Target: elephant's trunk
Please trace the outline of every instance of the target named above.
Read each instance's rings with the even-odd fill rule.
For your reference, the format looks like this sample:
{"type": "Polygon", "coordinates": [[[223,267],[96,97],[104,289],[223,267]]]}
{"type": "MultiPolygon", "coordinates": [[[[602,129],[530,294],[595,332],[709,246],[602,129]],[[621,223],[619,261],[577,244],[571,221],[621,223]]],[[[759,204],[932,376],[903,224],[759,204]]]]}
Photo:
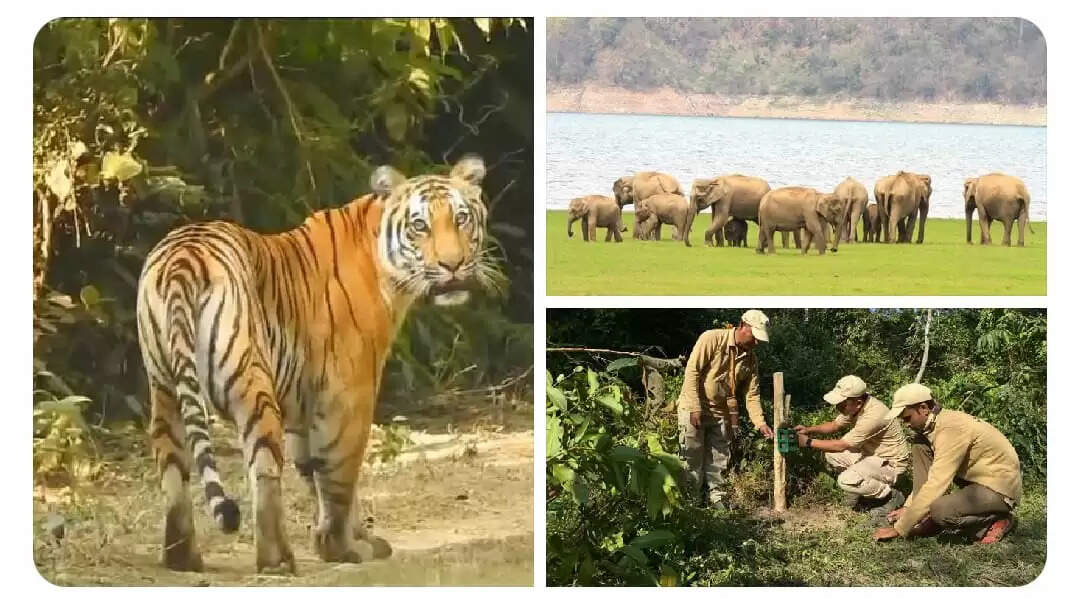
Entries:
{"type": "Polygon", "coordinates": [[[571,238],[573,237],[572,224],[578,219],[571,213],[569,213],[568,216],[567,229],[568,237],[571,238]]]}
{"type": "Polygon", "coordinates": [[[688,201],[687,219],[683,228],[684,236],[684,243],[686,247],[691,247],[690,234],[692,224],[698,213],[698,206],[693,198],[689,198],[688,201]]]}
{"type": "Polygon", "coordinates": [[[966,212],[966,242],[971,245],[972,242],[972,221],[973,211],[969,209],[966,212]]]}

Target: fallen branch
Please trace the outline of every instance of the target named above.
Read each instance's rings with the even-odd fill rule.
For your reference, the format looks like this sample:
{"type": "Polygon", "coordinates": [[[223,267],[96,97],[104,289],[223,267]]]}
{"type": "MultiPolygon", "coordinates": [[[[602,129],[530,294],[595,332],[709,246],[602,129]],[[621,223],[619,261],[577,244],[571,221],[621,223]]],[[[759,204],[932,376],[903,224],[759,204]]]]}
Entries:
{"type": "Polygon", "coordinates": [[[498,384],[489,386],[463,390],[455,389],[446,391],[435,396],[439,398],[458,397],[472,395],[493,395],[515,385],[532,374],[533,366],[531,365],[520,374],[508,377],[498,384]]]}
{"type": "Polygon", "coordinates": [[[619,355],[639,358],[643,364],[659,369],[680,369],[684,367],[685,363],[682,356],[672,359],[666,359],[658,358],[637,352],[628,352],[598,348],[563,347],[564,348],[546,348],[546,352],[579,353],[591,353],[619,355]]]}

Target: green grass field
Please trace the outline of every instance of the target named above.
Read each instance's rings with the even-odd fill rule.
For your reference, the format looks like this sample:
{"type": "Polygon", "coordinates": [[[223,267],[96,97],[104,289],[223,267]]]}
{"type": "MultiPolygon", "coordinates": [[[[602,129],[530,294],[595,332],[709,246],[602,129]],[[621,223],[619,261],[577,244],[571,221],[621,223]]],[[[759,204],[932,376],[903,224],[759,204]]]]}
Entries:
{"type": "MultiPolygon", "coordinates": [[[[997,222],[991,230],[994,246],[967,245],[964,219],[927,219],[924,244],[841,244],[838,253],[819,256],[813,248],[805,257],[797,249],[780,247],[780,234],[776,234],[777,254],[771,255],[756,254],[757,226],[749,222],[748,248],[706,247],[703,240],[709,217],[706,212],[697,216],[691,235],[692,248],[670,239],[672,228],[664,225],[662,242],[645,242],[632,239],[633,214],[623,214],[628,229],[621,244],[602,242],[606,229],[597,229],[598,243],[583,243],[579,223],[574,223],[574,238],[567,239],[565,211],[548,211],[547,216],[547,294],[552,295],[1046,295],[1046,222],[1033,223],[1035,233],[1026,233],[1024,249],[1015,246],[1017,230],[1013,230],[1013,247],[1001,247],[1002,226],[997,222]]],[[[977,241],[978,223],[972,227],[977,241]]]]}

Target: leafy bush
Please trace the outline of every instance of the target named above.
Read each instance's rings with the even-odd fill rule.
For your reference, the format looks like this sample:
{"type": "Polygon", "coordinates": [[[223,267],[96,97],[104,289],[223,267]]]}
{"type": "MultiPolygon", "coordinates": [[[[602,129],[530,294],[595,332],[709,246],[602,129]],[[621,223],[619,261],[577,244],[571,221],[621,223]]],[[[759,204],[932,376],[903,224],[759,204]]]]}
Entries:
{"type": "Polygon", "coordinates": [[[634,584],[674,583],[674,571],[663,564],[666,547],[681,541],[673,532],[658,525],[680,507],[680,495],[676,478],[683,468],[681,460],[671,453],[676,447],[673,435],[644,429],[644,409],[631,399],[624,384],[604,373],[577,366],[569,376],[547,377],[546,469],[549,524],[547,541],[549,584],[596,584],[617,579],[634,584]]]}

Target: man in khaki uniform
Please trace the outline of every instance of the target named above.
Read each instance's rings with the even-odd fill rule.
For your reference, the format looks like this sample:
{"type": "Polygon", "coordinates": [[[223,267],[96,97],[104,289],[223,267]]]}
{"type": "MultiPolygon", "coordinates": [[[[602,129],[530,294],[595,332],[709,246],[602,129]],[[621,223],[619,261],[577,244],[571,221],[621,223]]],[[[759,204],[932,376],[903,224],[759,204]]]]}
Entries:
{"type": "Polygon", "coordinates": [[[893,487],[899,475],[906,471],[910,461],[910,452],[907,441],[898,421],[887,417],[889,409],[884,403],[869,395],[865,382],[853,374],[840,379],[832,390],[824,395],[824,400],[840,412],[834,421],[814,426],[795,426],[800,446],[823,451],[828,464],[840,472],[836,481],[845,494],[845,505],[855,508],[861,503],[870,508],[875,522],[881,525],[887,523],[886,514],[904,504],[904,495],[893,487]],[[812,439],[811,434],[833,434],[846,427],[852,427],[842,438],[833,440],[812,439]]]}
{"type": "Polygon", "coordinates": [[[760,310],[748,310],[742,315],[739,327],[709,330],[700,335],[687,362],[684,381],[678,400],[678,414],[681,452],[688,465],[685,475],[687,485],[713,507],[723,509],[722,481],[731,459],[731,444],[738,428],[738,397],[742,397],[751,420],[756,428],[769,439],[774,435],[764,420],[760,403],[757,362],[752,350],[758,342],[768,342],[768,319],[760,310]]]}
{"type": "Polygon", "coordinates": [[[913,491],[904,506],[888,515],[894,526],[876,529],[875,540],[886,540],[897,537],[929,536],[943,529],[961,530],[974,533],[980,543],[998,542],[1014,525],[1013,511],[1021,495],[1021,469],[1015,449],[999,431],[987,422],[959,411],[943,409],[934,399],[929,388],[913,382],[895,391],[889,418],[898,417],[917,433],[912,447],[913,465],[913,491]],[[961,487],[958,491],[946,494],[954,479],[961,487]]]}

